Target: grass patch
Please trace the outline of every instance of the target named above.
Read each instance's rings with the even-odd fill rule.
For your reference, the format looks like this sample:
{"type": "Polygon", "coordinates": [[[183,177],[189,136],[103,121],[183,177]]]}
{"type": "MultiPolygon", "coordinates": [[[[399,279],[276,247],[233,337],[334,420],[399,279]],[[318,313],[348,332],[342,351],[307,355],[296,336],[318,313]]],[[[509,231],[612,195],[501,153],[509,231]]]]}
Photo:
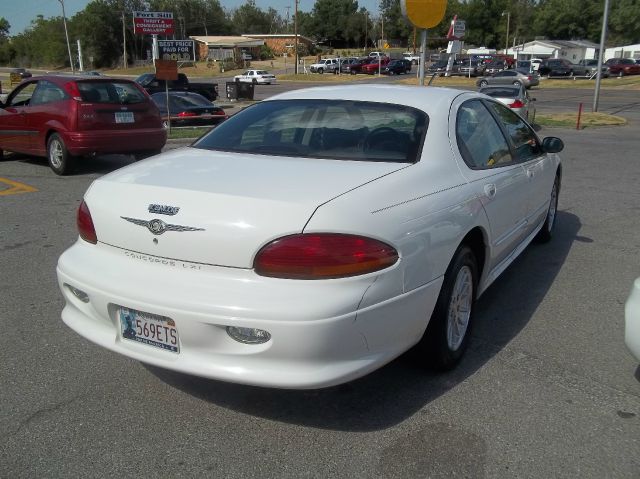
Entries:
{"type": "MultiPolygon", "coordinates": [[[[622,126],[627,124],[627,120],[621,117],[598,112],[583,112],[581,118],[581,129],[588,128],[606,126],[622,126]]],[[[560,113],[558,114],[536,114],[535,123],[545,127],[552,127],[575,128],[577,123],[577,113],[560,113]]]]}
{"type": "Polygon", "coordinates": [[[211,127],[199,127],[195,128],[172,128],[170,133],[168,135],[168,139],[196,139],[211,130],[211,127]]]}

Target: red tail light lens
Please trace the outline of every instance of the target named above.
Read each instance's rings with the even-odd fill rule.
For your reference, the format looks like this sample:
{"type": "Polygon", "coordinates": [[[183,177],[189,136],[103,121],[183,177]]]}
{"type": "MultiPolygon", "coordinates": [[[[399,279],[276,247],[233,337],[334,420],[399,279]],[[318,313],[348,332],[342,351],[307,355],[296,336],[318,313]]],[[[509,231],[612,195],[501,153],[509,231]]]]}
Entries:
{"type": "Polygon", "coordinates": [[[82,97],[81,93],[75,81],[65,83],[64,88],[66,91],[74,100],[81,101],[83,100],[82,97]]]}
{"type": "Polygon", "coordinates": [[[310,234],[297,234],[281,238],[266,245],[258,253],[254,262],[255,272],[260,275],[280,278],[310,280],[349,277],[374,272],[389,267],[398,261],[398,252],[388,244],[369,238],[355,235],[324,233],[312,233],[310,234]]]}
{"type": "Polygon", "coordinates": [[[93,244],[97,244],[97,237],[95,229],[88,206],[83,200],[78,209],[77,216],[77,227],[81,238],[86,241],[93,244]]]}
{"type": "Polygon", "coordinates": [[[192,117],[197,116],[197,114],[193,112],[188,111],[185,111],[178,113],[177,117],[192,117]]]}
{"type": "Polygon", "coordinates": [[[525,106],[523,102],[519,100],[515,100],[514,102],[508,105],[511,108],[521,108],[525,106]]]}

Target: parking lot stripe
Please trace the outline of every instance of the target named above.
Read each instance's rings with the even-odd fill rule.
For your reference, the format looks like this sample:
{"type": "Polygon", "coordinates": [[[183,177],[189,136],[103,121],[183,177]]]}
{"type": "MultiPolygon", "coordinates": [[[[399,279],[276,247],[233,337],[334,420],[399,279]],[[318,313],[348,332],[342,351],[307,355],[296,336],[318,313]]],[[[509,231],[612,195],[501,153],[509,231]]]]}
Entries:
{"type": "Polygon", "coordinates": [[[25,193],[34,192],[38,191],[37,188],[33,187],[29,185],[4,178],[0,177],[0,184],[5,184],[10,187],[7,189],[0,190],[0,196],[5,196],[9,195],[25,193]]]}

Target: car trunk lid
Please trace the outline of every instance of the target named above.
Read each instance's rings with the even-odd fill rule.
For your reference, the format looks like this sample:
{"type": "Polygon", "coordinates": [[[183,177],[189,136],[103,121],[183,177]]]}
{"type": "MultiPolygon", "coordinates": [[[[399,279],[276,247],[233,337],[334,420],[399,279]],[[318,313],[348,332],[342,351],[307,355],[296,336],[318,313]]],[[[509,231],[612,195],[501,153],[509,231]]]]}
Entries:
{"type": "Polygon", "coordinates": [[[254,255],[267,242],[286,235],[300,233],[318,206],[352,189],[407,166],[406,164],[279,157],[208,151],[194,148],[183,148],[117,171],[95,182],[85,197],[97,231],[98,241],[135,252],[182,261],[243,268],[252,268],[254,255]]]}

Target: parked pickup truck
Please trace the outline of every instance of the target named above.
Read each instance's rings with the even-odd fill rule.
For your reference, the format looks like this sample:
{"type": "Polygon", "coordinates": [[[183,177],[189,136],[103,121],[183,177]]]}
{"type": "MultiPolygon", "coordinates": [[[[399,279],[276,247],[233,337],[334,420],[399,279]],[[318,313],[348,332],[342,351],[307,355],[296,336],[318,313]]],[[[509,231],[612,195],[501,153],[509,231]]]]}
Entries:
{"type": "Polygon", "coordinates": [[[420,53],[418,53],[406,52],[402,53],[404,59],[405,59],[416,65],[419,64],[420,60],[420,53]]]}
{"type": "MultiPolygon", "coordinates": [[[[170,80],[168,83],[168,89],[171,91],[186,91],[198,93],[213,102],[218,98],[217,84],[201,83],[194,83],[190,82],[185,74],[179,72],[177,80],[170,80]]],[[[165,80],[160,80],[156,78],[155,74],[151,73],[147,73],[139,76],[135,81],[139,84],[150,94],[152,94],[165,91],[165,80]]]]}

